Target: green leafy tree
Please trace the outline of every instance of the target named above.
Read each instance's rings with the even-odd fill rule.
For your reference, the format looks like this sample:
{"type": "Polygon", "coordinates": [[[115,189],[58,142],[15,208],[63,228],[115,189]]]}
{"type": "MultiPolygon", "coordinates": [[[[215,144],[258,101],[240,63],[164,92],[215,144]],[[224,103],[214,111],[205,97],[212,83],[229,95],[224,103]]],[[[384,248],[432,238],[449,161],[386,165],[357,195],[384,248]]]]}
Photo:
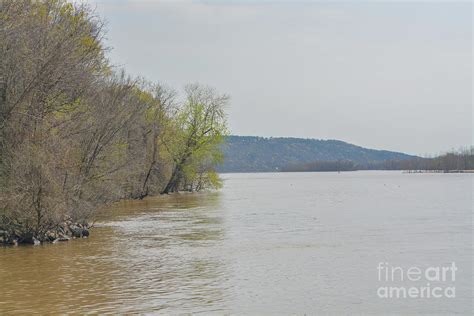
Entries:
{"type": "MultiPolygon", "coordinates": [[[[224,109],[229,99],[227,95],[218,94],[214,89],[196,84],[192,84],[185,87],[186,96],[186,100],[184,104],[178,111],[168,131],[173,134],[170,141],[170,134],[166,135],[163,141],[171,157],[173,166],[171,175],[169,180],[162,193],[176,192],[186,188],[186,186],[193,186],[198,174],[202,177],[207,173],[212,173],[213,171],[209,166],[217,162],[221,159],[220,152],[220,145],[227,132],[226,119],[224,109]]],[[[215,176],[209,174],[207,182],[213,186],[219,186],[215,176]]]]}

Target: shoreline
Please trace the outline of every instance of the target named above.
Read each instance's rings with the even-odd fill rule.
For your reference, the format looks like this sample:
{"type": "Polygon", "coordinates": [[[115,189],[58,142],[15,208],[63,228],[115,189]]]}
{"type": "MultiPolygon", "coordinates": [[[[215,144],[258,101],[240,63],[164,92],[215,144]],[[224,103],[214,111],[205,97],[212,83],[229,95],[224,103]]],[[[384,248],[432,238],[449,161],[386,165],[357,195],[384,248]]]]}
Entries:
{"type": "Polygon", "coordinates": [[[0,231],[0,245],[6,246],[33,245],[39,245],[45,243],[50,243],[54,244],[60,242],[65,242],[72,239],[83,238],[88,238],[90,234],[90,230],[93,226],[88,223],[78,223],[74,222],[69,219],[67,219],[56,227],[48,230],[39,236],[31,235],[21,236],[14,232],[0,231]]]}
{"type": "Polygon", "coordinates": [[[219,175],[234,174],[248,174],[271,173],[326,173],[335,172],[339,173],[346,172],[373,171],[386,171],[408,173],[470,173],[474,173],[474,170],[417,170],[401,169],[397,170],[391,169],[358,169],[356,170],[328,170],[300,171],[277,171],[279,170],[271,171],[242,171],[224,172],[220,172],[219,175]]]}
{"type": "Polygon", "coordinates": [[[403,170],[403,173],[474,173],[474,170],[403,170]]]}
{"type": "Polygon", "coordinates": [[[96,210],[95,217],[89,218],[89,222],[84,221],[80,222],[75,222],[69,217],[68,217],[55,227],[48,230],[44,233],[39,234],[41,237],[33,234],[25,237],[13,231],[0,230],[0,246],[9,247],[27,245],[54,244],[60,242],[65,242],[74,239],[88,238],[95,223],[97,218],[104,214],[109,209],[114,206],[118,206],[122,203],[148,203],[150,200],[159,199],[165,200],[179,196],[199,196],[200,193],[214,191],[210,189],[208,189],[201,191],[195,191],[191,192],[187,191],[172,192],[165,194],[150,195],[142,199],[120,199],[102,206],[96,210]]]}

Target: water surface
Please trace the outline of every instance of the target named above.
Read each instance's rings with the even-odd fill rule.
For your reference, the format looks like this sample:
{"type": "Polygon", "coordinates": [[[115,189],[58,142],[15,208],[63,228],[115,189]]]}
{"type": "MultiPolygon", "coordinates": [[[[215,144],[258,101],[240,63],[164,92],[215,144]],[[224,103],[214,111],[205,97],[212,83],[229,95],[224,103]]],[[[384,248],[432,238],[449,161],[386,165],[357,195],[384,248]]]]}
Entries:
{"type": "Polygon", "coordinates": [[[335,173],[224,174],[225,186],[220,192],[197,194],[184,194],[116,204],[101,215],[90,238],[63,243],[33,247],[0,248],[0,314],[37,312],[42,313],[167,313],[256,314],[375,313],[454,313],[469,314],[472,310],[472,174],[405,174],[398,172],[350,172],[335,173]],[[377,266],[380,262],[405,267],[441,266],[455,261],[458,268],[455,282],[456,298],[422,299],[382,299],[377,296],[377,288],[385,284],[377,279],[377,266]]]}

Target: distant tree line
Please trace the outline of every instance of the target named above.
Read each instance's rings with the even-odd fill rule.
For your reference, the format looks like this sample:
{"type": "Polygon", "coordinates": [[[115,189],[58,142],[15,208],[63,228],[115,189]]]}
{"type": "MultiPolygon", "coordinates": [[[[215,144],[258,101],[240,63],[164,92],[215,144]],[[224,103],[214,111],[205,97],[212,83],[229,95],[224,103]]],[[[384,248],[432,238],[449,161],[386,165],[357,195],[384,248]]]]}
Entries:
{"type": "Polygon", "coordinates": [[[474,148],[450,152],[433,158],[423,158],[419,157],[408,159],[394,159],[381,161],[365,162],[356,162],[348,160],[320,161],[316,161],[308,163],[296,164],[291,164],[281,170],[284,172],[305,172],[344,171],[367,170],[398,170],[421,171],[431,171],[448,172],[474,170],[474,148]]]}
{"type": "Polygon", "coordinates": [[[459,150],[443,154],[437,157],[429,158],[416,158],[405,160],[387,160],[379,164],[368,164],[365,168],[370,169],[395,170],[409,170],[432,171],[441,171],[445,172],[454,171],[474,170],[474,147],[459,150]]]}
{"type": "Polygon", "coordinates": [[[0,0],[0,229],[25,239],[33,237],[43,240],[47,231],[54,229],[67,217],[76,222],[86,221],[99,206],[121,199],[140,199],[147,196],[184,190],[190,191],[220,187],[220,180],[213,167],[223,159],[219,147],[227,132],[224,109],[229,99],[211,88],[197,84],[187,85],[183,95],[163,86],[128,76],[124,71],[113,67],[106,57],[103,23],[87,5],[72,3],[62,0],[0,0]]]}

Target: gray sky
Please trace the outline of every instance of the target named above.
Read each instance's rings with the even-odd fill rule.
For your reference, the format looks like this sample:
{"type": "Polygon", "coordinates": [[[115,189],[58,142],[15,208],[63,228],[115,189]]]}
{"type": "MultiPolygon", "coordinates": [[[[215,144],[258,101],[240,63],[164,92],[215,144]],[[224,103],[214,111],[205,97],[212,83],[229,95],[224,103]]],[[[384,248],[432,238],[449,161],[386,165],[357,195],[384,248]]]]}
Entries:
{"type": "Polygon", "coordinates": [[[230,131],[237,135],[286,136],[342,140],[367,147],[400,151],[417,154],[431,154],[472,144],[473,134],[472,88],[472,25],[473,6],[471,2],[370,2],[348,1],[341,3],[328,2],[242,1],[171,1],[133,0],[89,0],[108,24],[108,43],[113,49],[110,55],[113,63],[124,66],[130,73],[180,89],[184,84],[196,81],[210,85],[232,96],[228,111],[230,131]]]}

